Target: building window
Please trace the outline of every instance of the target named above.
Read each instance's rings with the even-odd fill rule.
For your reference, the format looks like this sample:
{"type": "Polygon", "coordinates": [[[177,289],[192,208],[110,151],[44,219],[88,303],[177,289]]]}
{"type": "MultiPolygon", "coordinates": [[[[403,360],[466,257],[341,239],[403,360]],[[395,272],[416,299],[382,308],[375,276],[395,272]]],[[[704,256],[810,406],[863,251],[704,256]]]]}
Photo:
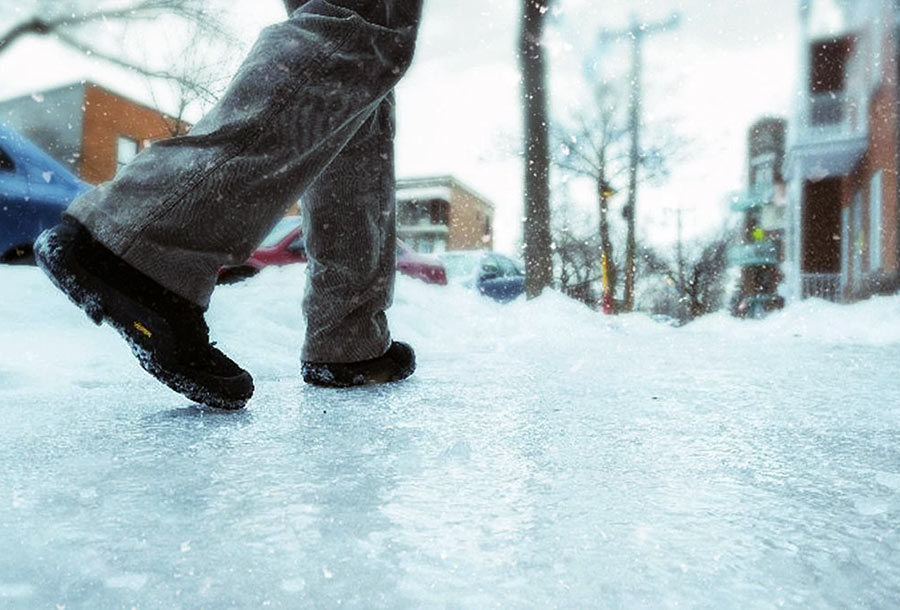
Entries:
{"type": "Polygon", "coordinates": [[[774,164],[770,163],[766,163],[754,167],[753,186],[762,189],[773,186],[774,181],[774,164]]]}
{"type": "Polygon", "coordinates": [[[438,199],[433,199],[430,204],[430,220],[432,225],[440,225],[449,226],[449,211],[450,205],[448,202],[438,199]]]}
{"type": "Polygon", "coordinates": [[[765,192],[770,190],[774,183],[775,177],[775,165],[776,159],[774,154],[766,154],[758,156],[751,161],[751,174],[750,179],[751,185],[755,190],[765,192]]]}
{"type": "Polygon", "coordinates": [[[882,82],[882,54],[884,50],[884,27],[881,14],[877,18],[873,19],[871,24],[872,32],[872,69],[867,71],[873,80],[872,85],[877,86],[882,82]]]}
{"type": "Polygon", "coordinates": [[[882,263],[881,259],[882,245],[882,203],[883,181],[883,173],[880,169],[872,178],[870,184],[870,188],[869,201],[870,205],[869,216],[870,223],[869,232],[870,241],[869,246],[869,269],[873,271],[881,269],[882,263]]]}
{"type": "Polygon", "coordinates": [[[139,146],[137,141],[129,138],[120,136],[117,140],[117,168],[121,168],[137,156],[139,146]]]}

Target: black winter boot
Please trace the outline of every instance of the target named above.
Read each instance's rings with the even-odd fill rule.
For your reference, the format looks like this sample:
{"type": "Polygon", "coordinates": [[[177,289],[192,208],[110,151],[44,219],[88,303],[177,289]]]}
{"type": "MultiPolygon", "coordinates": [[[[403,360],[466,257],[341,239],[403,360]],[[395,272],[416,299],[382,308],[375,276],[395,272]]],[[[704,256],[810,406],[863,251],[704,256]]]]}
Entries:
{"type": "Polygon", "coordinates": [[[224,409],[238,409],[244,406],[253,393],[253,381],[249,374],[211,344],[202,308],[166,289],[122,260],[93,238],[87,230],[73,218],[64,215],[63,222],[41,234],[34,246],[37,263],[56,285],[98,325],[106,321],[125,339],[143,368],[160,381],[195,402],[224,409]]]}
{"type": "Polygon", "coordinates": [[[302,362],[301,371],[304,381],[310,384],[329,387],[346,387],[399,381],[410,376],[415,370],[415,354],[410,346],[401,342],[393,342],[386,354],[373,359],[350,363],[324,363],[302,362]]]}

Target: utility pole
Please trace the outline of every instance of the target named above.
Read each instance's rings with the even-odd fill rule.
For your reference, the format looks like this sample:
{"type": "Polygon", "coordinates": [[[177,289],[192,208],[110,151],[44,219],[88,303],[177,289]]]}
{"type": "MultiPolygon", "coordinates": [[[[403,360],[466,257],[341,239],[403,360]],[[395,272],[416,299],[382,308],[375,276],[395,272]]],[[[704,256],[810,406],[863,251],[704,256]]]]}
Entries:
{"type": "Polygon", "coordinates": [[[686,268],[683,247],[683,215],[685,211],[693,212],[693,209],[685,210],[681,208],[663,208],[667,215],[672,212],[676,217],[676,251],[677,279],[676,286],[679,296],[679,318],[682,322],[687,321],[689,312],[685,311],[685,308],[688,304],[687,293],[688,289],[685,268],[686,268]]]}
{"type": "Polygon", "coordinates": [[[682,216],[683,212],[680,208],[676,210],[677,224],[677,259],[679,279],[680,284],[683,288],[685,284],[683,249],[682,232],[682,216]]]}
{"type": "Polygon", "coordinates": [[[683,253],[682,224],[682,216],[683,212],[680,208],[676,210],[677,222],[677,259],[679,282],[679,289],[681,293],[679,298],[680,304],[680,318],[682,322],[686,322],[688,318],[684,311],[686,303],[685,294],[686,290],[685,263],[683,253]]]}
{"type": "Polygon", "coordinates": [[[632,43],[631,56],[630,110],[629,115],[629,130],[631,137],[629,165],[629,187],[628,198],[623,214],[627,222],[627,240],[626,245],[624,311],[629,312],[633,310],[634,302],[636,240],[635,233],[638,173],[640,162],[640,137],[642,100],[643,45],[648,36],[675,28],[680,23],[680,15],[676,13],[665,20],[660,22],[649,24],[641,22],[636,16],[632,14],[630,26],[626,30],[612,31],[601,31],[599,39],[599,43],[612,39],[630,38],[632,43]]]}

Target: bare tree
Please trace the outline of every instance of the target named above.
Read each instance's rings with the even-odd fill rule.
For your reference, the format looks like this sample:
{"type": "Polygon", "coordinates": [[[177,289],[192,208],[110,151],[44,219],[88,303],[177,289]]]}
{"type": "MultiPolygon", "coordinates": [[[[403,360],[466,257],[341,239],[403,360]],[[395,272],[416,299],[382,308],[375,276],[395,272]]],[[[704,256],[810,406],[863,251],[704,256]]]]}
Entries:
{"type": "Polygon", "coordinates": [[[193,114],[201,115],[218,100],[219,94],[230,80],[233,69],[230,60],[233,56],[233,52],[229,52],[227,47],[210,40],[206,37],[202,26],[190,23],[190,29],[185,32],[179,32],[177,42],[169,45],[169,55],[166,60],[175,78],[164,80],[162,84],[168,93],[165,100],[160,99],[153,78],[148,76],[149,89],[155,108],[165,112],[170,119],[166,123],[172,136],[182,135],[188,131],[191,126],[186,117],[194,110],[193,114]]]}
{"type": "Polygon", "coordinates": [[[601,302],[601,296],[595,287],[602,278],[602,271],[601,264],[596,255],[598,246],[594,238],[581,238],[568,231],[562,231],[554,234],[556,247],[554,252],[559,262],[559,288],[561,292],[594,308],[598,307],[601,302]]]}
{"type": "Polygon", "coordinates": [[[596,233],[589,230],[585,233],[584,228],[586,224],[583,210],[579,210],[571,198],[565,183],[553,188],[555,197],[553,222],[554,260],[555,284],[562,293],[593,308],[597,308],[602,303],[602,291],[597,290],[603,275],[603,270],[597,254],[599,248],[596,233]]]}
{"type": "Polygon", "coordinates": [[[717,237],[706,244],[702,249],[699,256],[686,272],[686,278],[682,291],[687,299],[689,314],[691,319],[716,311],[723,306],[725,291],[724,284],[727,267],[727,256],[730,239],[722,237],[717,237]]]}
{"type": "Polygon", "coordinates": [[[597,199],[599,215],[599,256],[601,271],[605,265],[608,290],[602,297],[615,311],[616,271],[612,241],[610,235],[609,208],[610,202],[616,191],[612,183],[613,178],[619,176],[624,169],[621,163],[621,152],[612,149],[624,141],[626,134],[619,126],[614,90],[610,85],[602,83],[596,87],[593,102],[577,113],[568,126],[557,125],[554,130],[554,138],[558,144],[552,161],[565,172],[589,179],[593,182],[597,199]]]}
{"type": "MultiPolygon", "coordinates": [[[[183,71],[166,69],[157,69],[141,61],[137,61],[98,42],[109,38],[108,34],[102,37],[96,36],[94,29],[98,26],[120,26],[153,20],[160,17],[173,17],[199,28],[207,38],[234,40],[216,12],[208,10],[209,0],[133,0],[122,2],[101,2],[85,0],[39,0],[32,11],[5,32],[0,34],[0,54],[10,49],[15,42],[27,36],[47,36],[52,37],[73,49],[117,66],[154,78],[175,82],[187,88],[196,90],[203,86],[183,71]]],[[[14,14],[13,9],[4,9],[5,14],[14,14]]],[[[13,2],[0,2],[1,6],[13,2]]]]}
{"type": "Polygon", "coordinates": [[[527,274],[526,291],[528,298],[539,296],[543,289],[552,284],[553,274],[550,222],[550,191],[549,184],[550,170],[548,97],[546,63],[542,42],[547,13],[552,0],[523,0],[523,7],[519,46],[519,55],[523,84],[522,89],[524,113],[525,167],[525,202],[524,251],[527,274]]]}
{"type": "Polygon", "coordinates": [[[670,287],[677,297],[676,303],[666,293],[650,295],[650,309],[657,313],[665,313],[686,322],[721,309],[724,305],[728,247],[733,240],[727,232],[723,231],[710,238],[693,243],[693,255],[687,254],[680,260],[673,260],[648,247],[642,248],[639,258],[647,276],[654,274],[663,279],[666,286],[670,287]]]}
{"type": "MultiPolygon", "coordinates": [[[[623,269],[619,269],[611,232],[610,206],[617,193],[630,183],[631,175],[631,139],[627,115],[628,95],[624,89],[610,82],[601,82],[594,87],[592,96],[568,120],[556,124],[553,131],[554,147],[553,163],[567,174],[589,180],[593,183],[599,213],[598,236],[599,250],[596,254],[602,271],[604,264],[608,288],[603,300],[614,314],[620,303],[616,300],[617,284],[627,263],[621,262],[623,269]]],[[[644,145],[639,156],[640,171],[637,175],[640,182],[659,182],[668,176],[669,162],[683,145],[682,140],[667,126],[647,125],[644,145]]]]}

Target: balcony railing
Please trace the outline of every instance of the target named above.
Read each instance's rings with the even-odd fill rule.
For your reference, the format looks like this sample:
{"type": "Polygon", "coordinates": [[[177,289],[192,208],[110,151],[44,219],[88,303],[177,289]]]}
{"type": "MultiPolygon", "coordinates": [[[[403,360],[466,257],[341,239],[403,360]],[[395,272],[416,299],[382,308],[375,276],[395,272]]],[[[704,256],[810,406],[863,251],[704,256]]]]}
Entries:
{"type": "Polygon", "coordinates": [[[759,242],[739,245],[732,248],[729,257],[732,264],[739,266],[750,266],[775,265],[779,264],[778,245],[776,242],[769,240],[759,242]]]}
{"type": "Polygon", "coordinates": [[[445,224],[435,224],[425,221],[413,224],[398,224],[397,229],[399,233],[404,235],[421,234],[446,235],[449,234],[449,226],[445,224]]]}
{"type": "Polygon", "coordinates": [[[865,135],[866,126],[862,116],[860,104],[856,97],[849,95],[844,91],[815,94],[810,94],[808,108],[808,115],[802,130],[802,137],[808,141],[826,141],[853,137],[865,135]]]}
{"type": "Polygon", "coordinates": [[[810,98],[810,126],[836,125],[842,123],[845,117],[846,105],[846,98],[843,94],[828,93],[815,95],[810,98]]]}
{"type": "Polygon", "coordinates": [[[835,302],[839,301],[841,295],[840,288],[841,278],[840,274],[818,273],[806,273],[801,275],[802,289],[802,298],[819,298],[835,302]]]}

